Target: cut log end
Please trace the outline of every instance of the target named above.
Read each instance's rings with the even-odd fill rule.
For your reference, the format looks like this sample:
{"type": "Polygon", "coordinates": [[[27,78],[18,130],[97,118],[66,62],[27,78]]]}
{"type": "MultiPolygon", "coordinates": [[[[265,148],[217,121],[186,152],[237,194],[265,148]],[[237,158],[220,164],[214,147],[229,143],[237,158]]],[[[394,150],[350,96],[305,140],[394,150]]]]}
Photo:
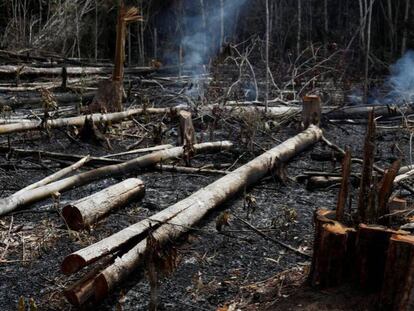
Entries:
{"type": "Polygon", "coordinates": [[[61,270],[65,275],[69,275],[78,271],[86,265],[87,263],[83,258],[75,253],[74,253],[65,257],[61,265],[61,270]]]}
{"type": "Polygon", "coordinates": [[[93,296],[93,286],[94,282],[93,278],[92,278],[83,283],[65,290],[64,289],[63,294],[68,301],[70,303],[75,306],[80,306],[84,304],[87,300],[93,296]]]}
{"type": "Polygon", "coordinates": [[[94,282],[94,293],[95,299],[96,301],[100,301],[104,299],[104,298],[108,296],[110,290],[109,283],[106,278],[104,273],[100,273],[96,278],[94,282]]]}
{"type": "Polygon", "coordinates": [[[79,231],[85,228],[85,225],[84,220],[81,213],[77,207],[69,204],[65,206],[62,210],[62,215],[65,220],[66,223],[71,230],[79,231]]]}

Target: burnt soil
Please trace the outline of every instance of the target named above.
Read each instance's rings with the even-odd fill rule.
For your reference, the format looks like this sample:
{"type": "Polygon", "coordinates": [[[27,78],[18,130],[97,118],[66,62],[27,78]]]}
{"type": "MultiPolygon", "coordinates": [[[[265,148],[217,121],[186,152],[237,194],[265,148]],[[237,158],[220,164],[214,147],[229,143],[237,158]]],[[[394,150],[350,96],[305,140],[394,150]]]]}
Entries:
{"type": "MultiPolygon", "coordinates": [[[[299,155],[286,165],[287,178],[282,181],[274,174],[229,201],[207,216],[187,235],[173,244],[178,254],[178,265],[174,272],[160,281],[160,310],[214,310],[226,306],[242,310],[376,310],[369,297],[353,295],[351,290],[314,291],[302,285],[309,267],[310,260],[258,235],[237,218],[243,218],[272,238],[311,254],[313,237],[313,212],[319,208],[335,208],[337,187],[308,192],[305,184],[295,181],[295,177],[309,170],[337,172],[341,163],[317,162],[310,158],[310,153],[330,150],[322,143],[317,143],[313,148],[299,155]],[[224,210],[230,213],[230,225],[221,232],[216,231],[216,220],[224,210]],[[256,200],[256,208],[248,215],[245,198],[248,194],[256,200]],[[289,279],[281,286],[279,274],[288,271],[289,279]],[[267,290],[265,295],[260,294],[264,283],[267,290]]],[[[75,232],[68,230],[58,212],[64,202],[84,197],[115,183],[121,179],[108,179],[63,193],[59,201],[45,200],[0,219],[0,310],[16,310],[19,297],[33,298],[40,310],[74,310],[62,295],[62,290],[81,275],[66,277],[60,271],[60,264],[65,256],[145,218],[186,197],[220,177],[216,175],[158,172],[148,171],[130,174],[142,179],[146,186],[146,194],[144,198],[112,213],[88,231],[75,232]]],[[[215,141],[228,139],[234,142],[233,150],[217,154],[197,155],[192,162],[193,166],[228,163],[237,167],[300,131],[298,118],[294,117],[280,128],[262,116],[234,118],[222,115],[219,120],[212,118],[194,118],[198,141],[215,141]]],[[[10,135],[12,147],[43,150],[82,155],[89,154],[99,156],[123,151],[138,138],[119,134],[142,135],[141,128],[136,122],[125,122],[122,126],[116,125],[107,135],[114,150],[73,141],[62,131],[52,131],[50,135],[38,132],[10,135]]],[[[2,198],[46,176],[69,163],[30,157],[20,159],[3,153],[0,157],[0,185],[2,198]]],[[[139,268],[105,300],[96,306],[88,305],[84,310],[147,310],[149,298],[149,286],[143,268],[139,268]]],[[[324,122],[323,129],[326,137],[342,147],[349,146],[355,156],[361,157],[366,124],[335,124],[324,122]]],[[[388,165],[399,156],[393,145],[397,144],[403,153],[404,165],[409,162],[408,133],[391,129],[379,129],[377,151],[380,165],[388,165]]],[[[141,125],[165,123],[166,129],[162,142],[177,144],[177,121],[168,117],[142,116],[136,119],[141,125]]],[[[150,134],[138,147],[154,146],[154,139],[150,134]]],[[[396,121],[386,126],[400,124],[396,121]]],[[[178,159],[173,163],[184,164],[178,159]]],[[[7,145],[5,136],[2,144],[7,145]]]]}

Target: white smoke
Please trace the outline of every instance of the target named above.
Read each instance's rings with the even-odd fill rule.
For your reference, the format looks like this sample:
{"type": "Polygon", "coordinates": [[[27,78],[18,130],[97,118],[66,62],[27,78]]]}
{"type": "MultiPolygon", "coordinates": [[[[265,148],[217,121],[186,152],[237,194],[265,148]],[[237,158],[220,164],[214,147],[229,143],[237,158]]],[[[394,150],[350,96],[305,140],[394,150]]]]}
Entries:
{"type": "Polygon", "coordinates": [[[388,101],[394,101],[395,103],[414,102],[414,51],[411,50],[407,52],[406,51],[405,55],[394,64],[390,68],[391,72],[391,76],[387,79],[386,85],[390,88],[390,92],[387,94],[386,99],[388,101]]]}

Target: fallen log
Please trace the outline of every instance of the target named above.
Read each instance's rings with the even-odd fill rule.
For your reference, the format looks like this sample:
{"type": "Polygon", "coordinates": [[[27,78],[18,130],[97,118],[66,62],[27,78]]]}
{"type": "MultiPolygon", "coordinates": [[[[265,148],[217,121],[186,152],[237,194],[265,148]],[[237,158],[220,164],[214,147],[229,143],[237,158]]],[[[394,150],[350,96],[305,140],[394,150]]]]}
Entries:
{"type": "Polygon", "coordinates": [[[115,154],[112,154],[101,157],[103,158],[110,158],[122,156],[135,154],[142,153],[157,151],[166,149],[173,148],[173,145],[169,144],[164,144],[166,145],[161,145],[145,148],[130,150],[128,151],[115,154]]]}
{"type": "MultiPolygon", "coordinates": [[[[145,168],[151,167],[160,162],[165,160],[178,158],[182,156],[184,151],[182,146],[154,152],[119,164],[115,164],[98,168],[69,177],[25,192],[17,196],[12,195],[6,198],[0,199],[0,216],[10,212],[18,208],[38,201],[46,198],[55,193],[64,191],[87,184],[94,181],[107,178],[127,175],[145,168]]],[[[215,152],[232,148],[232,143],[227,141],[213,143],[203,143],[194,146],[196,152],[215,152]]]]}
{"type": "Polygon", "coordinates": [[[150,226],[155,227],[169,221],[174,217],[189,209],[188,221],[192,224],[202,217],[209,210],[214,208],[222,203],[238,192],[255,183],[263,177],[273,168],[281,163],[285,162],[320,139],[322,131],[319,128],[312,126],[303,132],[279,145],[255,159],[204,188],[198,191],[189,197],[148,218],[114,234],[96,243],[69,255],[63,261],[61,266],[63,273],[70,274],[108,254],[117,250],[130,241],[145,233],[150,226]]]}
{"type": "Polygon", "coordinates": [[[338,187],[340,186],[342,181],[342,177],[330,176],[311,176],[307,178],[306,188],[307,190],[312,191],[319,189],[324,189],[334,187],[338,187]]]}
{"type": "Polygon", "coordinates": [[[43,179],[24,188],[20,190],[12,195],[17,196],[29,190],[30,190],[43,186],[60,179],[68,175],[74,171],[81,167],[89,160],[89,156],[86,156],[77,162],[68,167],[65,168],[43,179]]]}
{"type": "MultiPolygon", "coordinates": [[[[0,76],[9,78],[12,77],[12,78],[19,74],[20,78],[28,78],[51,77],[60,76],[62,73],[62,67],[47,68],[24,66],[4,65],[0,67],[0,76]]],[[[95,75],[111,74],[115,68],[111,66],[105,67],[74,67],[66,67],[68,76],[95,75]]],[[[125,74],[132,74],[143,75],[155,72],[158,68],[148,67],[129,67],[125,69],[125,74]]]]}
{"type": "Polygon", "coordinates": [[[393,117],[400,116],[403,114],[412,114],[414,111],[414,105],[412,102],[411,104],[398,106],[386,105],[364,106],[349,106],[325,112],[325,117],[326,117],[332,120],[357,119],[368,119],[370,111],[375,107],[375,112],[376,116],[381,117],[393,117]]]}
{"type": "MultiPolygon", "coordinates": [[[[253,185],[266,175],[277,166],[287,161],[319,140],[322,133],[319,128],[311,125],[307,130],[286,141],[225,176],[170,207],[166,210],[178,212],[176,216],[162,225],[151,234],[160,245],[177,238],[188,230],[202,219],[207,213],[247,187],[253,185]]],[[[101,272],[95,280],[95,298],[99,300],[104,297],[121,281],[136,269],[139,264],[146,249],[147,238],[138,244],[121,257],[117,258],[114,263],[101,272]]]]}
{"type": "MultiPolygon", "coordinates": [[[[35,97],[21,98],[17,97],[13,97],[10,99],[4,99],[0,98],[0,105],[5,105],[10,107],[14,109],[29,106],[27,107],[34,106],[41,106],[42,102],[42,97],[35,97]]],[[[82,95],[69,93],[65,94],[55,94],[54,96],[57,103],[60,104],[74,103],[78,102],[82,100],[82,103],[86,103],[92,100],[95,93],[89,92],[82,95]]]]}
{"type": "Polygon", "coordinates": [[[111,210],[125,205],[134,200],[138,199],[144,195],[145,188],[143,183],[140,179],[134,178],[130,178],[89,196],[68,204],[62,209],[62,215],[70,229],[75,230],[80,230],[88,227],[96,222],[107,214],[111,210]]]}
{"type": "Polygon", "coordinates": [[[155,114],[163,114],[172,112],[176,111],[175,108],[147,108],[145,109],[139,108],[137,109],[132,109],[121,112],[110,113],[106,114],[102,114],[100,113],[66,118],[47,120],[46,125],[41,121],[34,121],[22,123],[17,123],[0,125],[0,135],[8,134],[33,130],[40,130],[46,127],[51,129],[69,126],[83,126],[85,122],[85,118],[92,118],[94,123],[98,122],[107,124],[114,122],[119,122],[125,119],[133,117],[144,113],[155,114]]]}

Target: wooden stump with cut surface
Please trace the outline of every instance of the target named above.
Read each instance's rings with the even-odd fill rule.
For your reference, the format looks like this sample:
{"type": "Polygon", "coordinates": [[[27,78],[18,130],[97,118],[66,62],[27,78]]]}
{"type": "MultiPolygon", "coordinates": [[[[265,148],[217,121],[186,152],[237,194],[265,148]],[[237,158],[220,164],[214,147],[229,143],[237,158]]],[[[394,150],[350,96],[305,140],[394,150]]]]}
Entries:
{"type": "Polygon", "coordinates": [[[405,235],[409,232],[392,230],[378,225],[374,226],[360,224],[358,229],[356,245],[357,258],[356,256],[357,281],[363,289],[373,292],[380,291],[384,280],[384,272],[386,263],[387,253],[390,239],[393,234],[405,235]]]}
{"type": "Polygon", "coordinates": [[[308,96],[304,96],[302,104],[303,105],[302,114],[302,128],[304,129],[308,127],[312,124],[318,126],[320,125],[321,115],[321,101],[319,96],[315,95],[306,95],[308,96]]]}
{"type": "Polygon", "coordinates": [[[386,310],[405,311],[414,310],[414,237],[405,235],[393,235],[390,240],[389,244],[384,277],[380,301],[381,309],[386,310]]]}
{"type": "Polygon", "coordinates": [[[309,280],[312,286],[324,288],[339,285],[350,278],[352,266],[352,259],[354,256],[355,234],[355,229],[347,227],[333,219],[335,215],[335,211],[320,209],[315,212],[315,232],[314,251],[310,276],[309,280]]]}
{"type": "Polygon", "coordinates": [[[95,95],[91,103],[88,107],[89,113],[97,113],[118,112],[123,110],[122,100],[124,93],[123,85],[122,81],[105,80],[101,82],[95,95]]]}

